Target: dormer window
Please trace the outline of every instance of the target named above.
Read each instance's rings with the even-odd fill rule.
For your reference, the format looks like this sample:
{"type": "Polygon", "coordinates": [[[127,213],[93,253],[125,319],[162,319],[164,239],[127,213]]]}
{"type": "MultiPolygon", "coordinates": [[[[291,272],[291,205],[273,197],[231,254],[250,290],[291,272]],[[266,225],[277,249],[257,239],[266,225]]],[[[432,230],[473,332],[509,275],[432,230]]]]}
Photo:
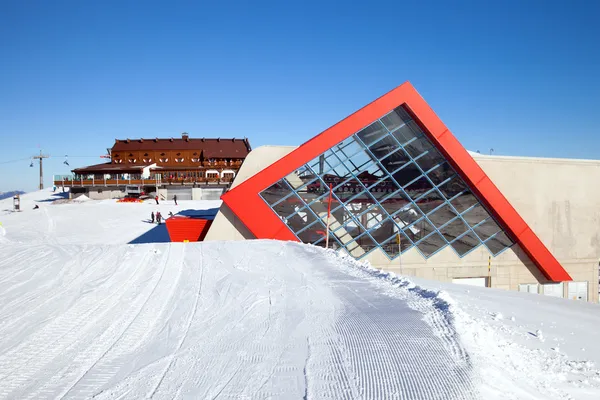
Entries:
{"type": "Polygon", "coordinates": [[[201,162],[200,161],[200,159],[198,158],[191,158],[191,161],[195,163],[201,162]]]}
{"type": "Polygon", "coordinates": [[[133,158],[132,160],[131,158],[127,161],[130,163],[136,163],[137,161],[137,159],[133,158]]]}
{"type": "Polygon", "coordinates": [[[167,158],[159,158],[159,161],[164,163],[168,162],[169,159],[167,158]]]}
{"type": "Polygon", "coordinates": [[[152,161],[152,159],[150,158],[144,158],[143,161],[145,163],[151,163],[152,161]]]}
{"type": "Polygon", "coordinates": [[[184,158],[175,158],[175,162],[180,163],[184,161],[184,158]]]}

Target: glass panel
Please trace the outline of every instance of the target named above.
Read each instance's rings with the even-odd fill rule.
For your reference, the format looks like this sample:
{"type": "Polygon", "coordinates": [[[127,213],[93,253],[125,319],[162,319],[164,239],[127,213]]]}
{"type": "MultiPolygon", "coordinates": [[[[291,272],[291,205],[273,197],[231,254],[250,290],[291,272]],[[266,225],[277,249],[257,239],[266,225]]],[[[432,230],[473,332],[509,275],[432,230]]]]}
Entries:
{"type": "Polygon", "coordinates": [[[444,195],[448,199],[450,199],[462,192],[469,191],[469,189],[465,182],[457,175],[449,181],[440,186],[439,189],[444,195]]]}
{"type": "Polygon", "coordinates": [[[419,198],[416,203],[424,214],[428,213],[436,208],[446,201],[437,190],[434,190],[419,198]]]}
{"type": "Polygon", "coordinates": [[[359,206],[361,210],[362,211],[366,210],[374,204],[376,203],[375,199],[366,191],[362,191],[358,196],[352,198],[348,203],[352,203],[355,206],[359,206]]]}
{"type": "Polygon", "coordinates": [[[386,170],[391,173],[397,170],[407,164],[411,161],[408,155],[403,149],[399,149],[390,155],[381,161],[381,163],[386,170]]]}
{"type": "Polygon", "coordinates": [[[423,136],[416,140],[404,146],[404,148],[407,152],[413,159],[416,158],[425,152],[432,148],[432,146],[428,139],[423,136]]]}
{"type": "Polygon", "coordinates": [[[369,149],[374,156],[378,159],[380,159],[384,157],[390,153],[396,150],[400,147],[396,140],[392,136],[387,136],[382,139],[369,147],[369,149]]]}
{"type": "Polygon", "coordinates": [[[430,179],[436,186],[440,184],[448,179],[454,175],[454,171],[453,170],[448,163],[444,163],[428,173],[430,179]]]}
{"type": "Polygon", "coordinates": [[[411,121],[406,124],[402,126],[391,134],[398,140],[401,145],[404,145],[411,140],[422,135],[423,133],[422,131],[414,121],[411,121]]]}
{"type": "Polygon", "coordinates": [[[290,174],[285,177],[286,182],[294,189],[297,189],[302,186],[309,182],[314,180],[316,177],[312,171],[306,166],[302,166],[302,167],[290,174]]]}
{"type": "Polygon", "coordinates": [[[455,250],[461,257],[482,243],[478,239],[473,232],[469,231],[469,232],[451,243],[451,245],[455,250]]]}
{"type": "Polygon", "coordinates": [[[452,200],[451,203],[459,213],[461,213],[468,209],[477,203],[478,201],[474,195],[468,190],[459,196],[452,200]]]}
{"type": "Polygon", "coordinates": [[[312,212],[305,207],[297,211],[297,213],[289,217],[287,223],[293,232],[297,232],[303,229],[316,221],[316,218],[312,212]]]}
{"type": "Polygon", "coordinates": [[[381,121],[386,127],[390,132],[411,120],[410,116],[406,112],[402,107],[398,107],[393,111],[388,114],[381,119],[381,121]]]}
{"type": "Polygon", "coordinates": [[[390,218],[386,218],[373,227],[369,232],[375,241],[379,243],[383,243],[392,236],[395,235],[398,230],[398,228],[390,218]]]}
{"type": "Polygon", "coordinates": [[[403,233],[400,233],[400,243],[398,243],[398,239],[395,235],[387,241],[381,245],[383,251],[392,259],[396,258],[400,254],[400,248],[403,252],[412,247],[412,243],[410,241],[403,233]]]}
{"type": "Polygon", "coordinates": [[[296,188],[296,192],[303,201],[308,204],[314,200],[318,197],[327,192],[327,190],[324,185],[320,179],[317,179],[311,182],[310,182],[304,186],[297,189],[296,188]]]}
{"type": "Polygon", "coordinates": [[[484,241],[493,235],[501,230],[500,228],[492,218],[490,218],[485,221],[479,225],[474,228],[474,230],[482,241],[484,241]]]}
{"type": "Polygon", "coordinates": [[[322,239],[325,235],[325,227],[321,222],[317,221],[317,222],[297,234],[299,240],[303,243],[314,243],[322,239]]]}
{"type": "Polygon", "coordinates": [[[343,163],[347,159],[355,154],[360,151],[364,151],[364,146],[356,141],[354,137],[350,137],[338,145],[331,149],[343,163]]]}
{"type": "Polygon", "coordinates": [[[292,192],[288,185],[283,181],[279,181],[274,184],[260,193],[261,197],[269,204],[271,205],[282,199],[284,197],[288,195],[292,192]]]}
{"type": "Polygon", "coordinates": [[[419,198],[419,197],[433,188],[432,184],[428,180],[428,179],[423,176],[406,187],[405,186],[404,191],[413,199],[419,198]]]}
{"type": "Polygon", "coordinates": [[[476,225],[482,221],[490,217],[490,216],[481,204],[477,204],[462,215],[462,216],[467,223],[472,227],[476,225]]]}
{"type": "Polygon", "coordinates": [[[340,243],[345,243],[349,241],[347,237],[349,234],[353,239],[365,231],[352,217],[353,213],[349,211],[346,207],[342,206],[331,212],[330,228],[332,231],[336,231],[336,235],[340,238],[340,243]]]}
{"type": "Polygon", "coordinates": [[[513,242],[504,232],[500,232],[485,242],[486,247],[488,248],[493,255],[496,255],[502,251],[506,248],[512,246],[513,242]]]}
{"type": "MultiPolygon", "coordinates": [[[[327,162],[326,161],[325,154],[322,154],[314,159],[308,163],[308,167],[314,172],[312,173],[322,176],[334,166],[327,162]]],[[[334,164],[339,164],[339,159],[338,161],[335,157],[331,158],[330,159],[338,162],[334,164]]]]}
{"type": "Polygon", "coordinates": [[[422,253],[427,257],[431,256],[434,253],[446,245],[446,243],[442,237],[436,232],[419,242],[417,246],[422,253]]]}
{"type": "Polygon", "coordinates": [[[396,172],[392,175],[398,184],[403,187],[423,174],[417,167],[415,163],[410,163],[400,170],[396,172]]]}
{"type": "Polygon", "coordinates": [[[300,209],[303,204],[299,197],[294,194],[290,195],[282,201],[273,206],[272,207],[276,214],[283,218],[285,223],[287,217],[292,214],[296,211],[300,209]]]}
{"type": "Polygon", "coordinates": [[[361,172],[356,175],[359,181],[366,187],[368,187],[374,184],[382,178],[387,175],[379,166],[377,163],[372,162],[368,165],[363,167],[361,172]]]}
{"type": "Polygon", "coordinates": [[[344,162],[346,166],[349,170],[355,174],[359,173],[365,168],[370,165],[374,161],[371,155],[370,155],[365,151],[360,151],[349,159],[344,162]]]}
{"type": "Polygon", "coordinates": [[[445,204],[432,213],[428,215],[429,220],[437,227],[439,227],[443,225],[457,216],[456,212],[447,204],[445,204]]]}
{"type": "Polygon", "coordinates": [[[339,201],[345,202],[355,195],[363,190],[362,186],[356,179],[352,178],[338,186],[333,188],[333,193],[341,200],[339,201]]]}
{"type": "Polygon", "coordinates": [[[398,185],[390,178],[385,178],[368,188],[370,194],[378,200],[394,192],[399,189],[398,185]]]}
{"type": "Polygon", "coordinates": [[[397,191],[397,192],[385,198],[384,200],[380,201],[381,206],[391,215],[392,215],[399,211],[408,205],[412,205],[408,197],[401,191],[397,191]]]}
{"type": "Polygon", "coordinates": [[[359,215],[357,218],[363,227],[368,230],[373,228],[383,221],[383,220],[387,218],[387,214],[379,207],[374,207],[359,215]]]}
{"type": "Polygon", "coordinates": [[[440,232],[447,241],[450,242],[457,238],[468,230],[468,227],[459,217],[451,222],[440,229],[440,232]]]}
{"type": "Polygon", "coordinates": [[[378,245],[366,234],[364,234],[354,241],[351,242],[346,245],[347,250],[353,255],[358,257],[373,250],[378,245]]]}
{"type": "Polygon", "coordinates": [[[432,146],[423,156],[419,157],[416,161],[423,171],[427,171],[431,169],[437,165],[443,163],[444,159],[440,153],[435,149],[432,146]]]}
{"type": "Polygon", "coordinates": [[[326,187],[328,187],[330,183],[334,187],[338,185],[346,180],[351,177],[350,172],[346,169],[344,165],[339,165],[323,174],[322,177],[326,187]]]}
{"type": "Polygon", "coordinates": [[[362,140],[365,145],[368,145],[376,141],[382,137],[388,134],[388,132],[385,128],[379,121],[376,121],[356,134],[362,140]]]}
{"type": "Polygon", "coordinates": [[[435,228],[424,218],[414,224],[404,229],[403,230],[409,239],[415,243],[422,239],[426,237],[430,234],[435,231],[435,228]]]}

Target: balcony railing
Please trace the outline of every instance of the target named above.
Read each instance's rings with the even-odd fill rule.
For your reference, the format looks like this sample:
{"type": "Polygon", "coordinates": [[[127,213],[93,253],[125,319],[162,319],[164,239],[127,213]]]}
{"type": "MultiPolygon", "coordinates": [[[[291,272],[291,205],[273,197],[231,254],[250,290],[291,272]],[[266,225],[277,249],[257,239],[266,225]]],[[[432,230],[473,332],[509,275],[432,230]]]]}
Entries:
{"type": "Polygon", "coordinates": [[[172,177],[164,178],[159,175],[152,176],[146,179],[140,175],[134,175],[132,174],[128,176],[118,175],[88,175],[84,176],[70,175],[54,175],[54,185],[59,186],[71,187],[114,186],[136,185],[143,186],[180,185],[211,184],[228,184],[232,182],[234,177],[227,173],[224,177],[172,177]]]}

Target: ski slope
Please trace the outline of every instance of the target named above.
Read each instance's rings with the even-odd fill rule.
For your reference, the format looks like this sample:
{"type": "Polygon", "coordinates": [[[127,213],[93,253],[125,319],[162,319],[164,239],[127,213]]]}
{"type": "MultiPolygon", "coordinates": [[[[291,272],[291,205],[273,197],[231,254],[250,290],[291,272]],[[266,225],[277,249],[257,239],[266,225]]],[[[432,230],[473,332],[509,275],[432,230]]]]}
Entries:
{"type": "Polygon", "coordinates": [[[165,214],[182,210],[219,207],[219,202],[200,202],[121,204],[114,201],[50,202],[51,193],[44,191],[23,196],[21,213],[10,212],[11,200],[0,201],[0,398],[13,399],[131,399],[152,398],[229,399],[600,399],[600,346],[595,342],[600,320],[598,305],[525,294],[401,278],[378,271],[334,252],[300,244],[270,241],[128,244],[157,228],[145,221],[153,210],[165,214]]]}

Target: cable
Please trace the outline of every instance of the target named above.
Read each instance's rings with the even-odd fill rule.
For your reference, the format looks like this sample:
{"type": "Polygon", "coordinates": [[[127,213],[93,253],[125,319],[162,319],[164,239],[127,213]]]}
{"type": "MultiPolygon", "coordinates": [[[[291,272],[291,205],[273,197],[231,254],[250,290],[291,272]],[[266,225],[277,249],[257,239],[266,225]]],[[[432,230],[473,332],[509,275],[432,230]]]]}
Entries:
{"type": "Polygon", "coordinates": [[[11,163],[18,162],[26,160],[28,160],[32,157],[27,157],[25,158],[18,159],[7,161],[0,161],[0,164],[6,164],[11,163]]]}

